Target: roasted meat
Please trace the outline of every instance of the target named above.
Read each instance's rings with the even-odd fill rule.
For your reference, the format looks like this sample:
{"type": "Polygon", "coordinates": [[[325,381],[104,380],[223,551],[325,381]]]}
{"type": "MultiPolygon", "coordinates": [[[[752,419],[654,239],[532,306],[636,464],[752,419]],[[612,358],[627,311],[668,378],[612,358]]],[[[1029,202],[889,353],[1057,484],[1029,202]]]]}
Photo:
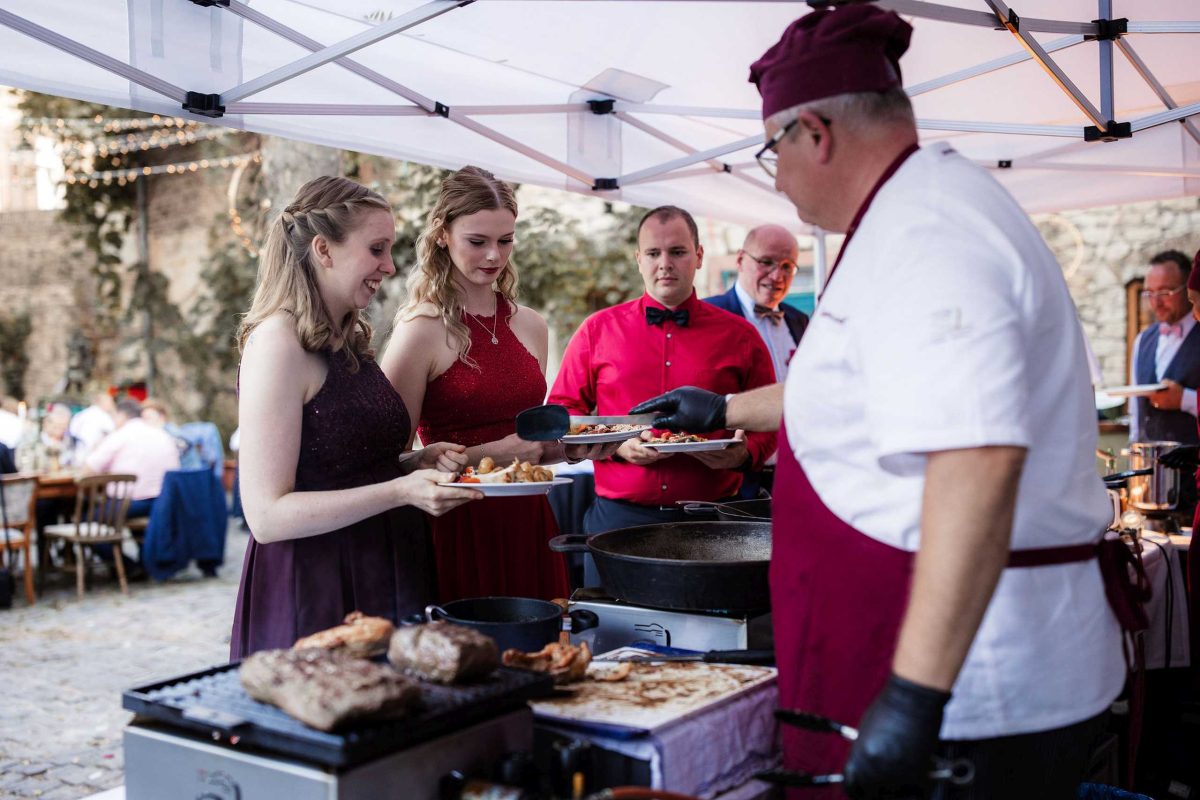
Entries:
{"type": "Polygon", "coordinates": [[[503,655],[503,662],[506,666],[517,667],[550,674],[558,685],[582,680],[586,675],[592,655],[586,642],[582,642],[578,647],[570,644],[552,643],[547,645],[540,651],[533,653],[526,653],[516,649],[507,649],[503,655]]]}
{"type": "Polygon", "coordinates": [[[399,674],[388,666],[323,649],[259,651],[242,661],[239,673],[241,683],[251,697],[278,707],[291,716],[311,727],[328,731],[355,720],[398,718],[407,715],[420,703],[422,691],[416,682],[399,674]]]}
{"type": "Polygon", "coordinates": [[[427,624],[401,627],[393,634],[388,651],[388,659],[396,668],[425,679],[445,684],[472,681],[489,675],[499,664],[498,651],[494,640],[474,630],[444,622],[434,622],[427,624]]]}
{"type": "Polygon", "coordinates": [[[345,617],[344,624],[301,638],[294,644],[292,649],[318,648],[338,651],[354,657],[369,658],[385,653],[395,626],[386,618],[365,616],[361,612],[355,611],[345,617]]]}

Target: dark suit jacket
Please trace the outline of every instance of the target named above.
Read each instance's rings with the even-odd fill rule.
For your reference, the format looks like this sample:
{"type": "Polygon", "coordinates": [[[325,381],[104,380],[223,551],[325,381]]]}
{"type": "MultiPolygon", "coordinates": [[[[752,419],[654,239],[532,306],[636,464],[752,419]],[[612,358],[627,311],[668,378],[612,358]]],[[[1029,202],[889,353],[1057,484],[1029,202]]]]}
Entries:
{"type": "MultiPolygon", "coordinates": [[[[796,308],[782,302],[780,306],[784,313],[784,320],[795,343],[799,343],[809,321],[808,315],[796,308]]],[[[760,487],[770,490],[772,482],[770,476],[762,473],[747,473],[745,477],[739,496],[745,499],[754,499],[758,497],[760,487]]],[[[726,293],[704,299],[709,303],[744,318],[742,305],[736,293],[736,287],[731,287],[726,293]]]]}
{"type": "MultiPolygon", "coordinates": [[[[807,326],[809,319],[808,315],[796,308],[785,303],[781,303],[780,307],[784,314],[784,321],[788,328],[794,342],[798,344],[807,326]]],[[[731,287],[726,293],[703,299],[704,301],[740,316],[744,317],[742,306],[736,293],[736,287],[731,287]]]]}

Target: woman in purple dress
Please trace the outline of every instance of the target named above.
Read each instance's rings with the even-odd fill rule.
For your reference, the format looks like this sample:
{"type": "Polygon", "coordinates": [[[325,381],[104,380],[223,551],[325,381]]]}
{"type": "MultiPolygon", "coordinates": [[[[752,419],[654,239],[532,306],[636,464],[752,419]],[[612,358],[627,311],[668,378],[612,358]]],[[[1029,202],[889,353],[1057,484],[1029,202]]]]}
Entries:
{"type": "Polygon", "coordinates": [[[481,495],[477,492],[440,486],[437,482],[451,480],[467,459],[462,446],[441,443],[405,453],[412,423],[404,405],[376,363],[369,345],[371,332],[361,312],[395,268],[390,255],[396,229],[390,206],[380,195],[344,178],[322,177],[306,183],[271,228],[261,260],[255,297],[238,333],[242,353],[239,392],[241,490],[245,516],[253,536],[246,554],[231,639],[232,660],[262,649],[290,647],[297,638],[340,623],[353,610],[395,620],[421,609],[436,596],[432,545],[421,511],[437,516],[481,495]]]}

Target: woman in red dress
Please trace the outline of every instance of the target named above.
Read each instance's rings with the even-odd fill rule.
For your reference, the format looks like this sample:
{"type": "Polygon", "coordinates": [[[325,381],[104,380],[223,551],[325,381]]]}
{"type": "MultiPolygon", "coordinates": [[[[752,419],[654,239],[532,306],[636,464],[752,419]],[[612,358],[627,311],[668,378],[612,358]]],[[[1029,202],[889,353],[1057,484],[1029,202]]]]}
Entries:
{"type": "MultiPolygon", "coordinates": [[[[514,417],[522,410],[542,403],[547,393],[548,324],[537,312],[516,302],[517,271],[511,260],[518,207],[511,188],[483,169],[469,166],[447,177],[417,245],[418,266],[408,280],[408,300],[397,314],[394,331],[381,360],[383,370],[417,422],[421,441],[448,441],[466,446],[471,465],[488,455],[501,467],[517,459],[537,464],[610,456],[614,446],[565,448],[561,444],[523,441],[516,436],[514,417]]],[[[463,506],[432,522],[441,601],[480,596],[565,597],[569,590],[563,557],[550,551],[546,542],[559,532],[547,498],[540,496],[491,498],[463,506]]]]}

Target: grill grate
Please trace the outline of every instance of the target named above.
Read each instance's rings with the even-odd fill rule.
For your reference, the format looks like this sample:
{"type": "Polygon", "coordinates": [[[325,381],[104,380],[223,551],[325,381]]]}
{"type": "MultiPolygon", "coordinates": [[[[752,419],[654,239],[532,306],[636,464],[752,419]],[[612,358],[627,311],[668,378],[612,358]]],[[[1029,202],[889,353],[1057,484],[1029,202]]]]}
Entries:
{"type": "Polygon", "coordinates": [[[330,767],[348,767],[460,729],[523,706],[526,700],[553,692],[552,678],[543,674],[501,667],[486,679],[469,685],[445,686],[422,681],[423,705],[415,714],[402,719],[354,724],[343,731],[325,732],[308,727],[277,708],[251,699],[241,685],[238,675],[238,662],[124,691],[122,707],[138,714],[203,735],[232,746],[266,751],[330,767]]]}

